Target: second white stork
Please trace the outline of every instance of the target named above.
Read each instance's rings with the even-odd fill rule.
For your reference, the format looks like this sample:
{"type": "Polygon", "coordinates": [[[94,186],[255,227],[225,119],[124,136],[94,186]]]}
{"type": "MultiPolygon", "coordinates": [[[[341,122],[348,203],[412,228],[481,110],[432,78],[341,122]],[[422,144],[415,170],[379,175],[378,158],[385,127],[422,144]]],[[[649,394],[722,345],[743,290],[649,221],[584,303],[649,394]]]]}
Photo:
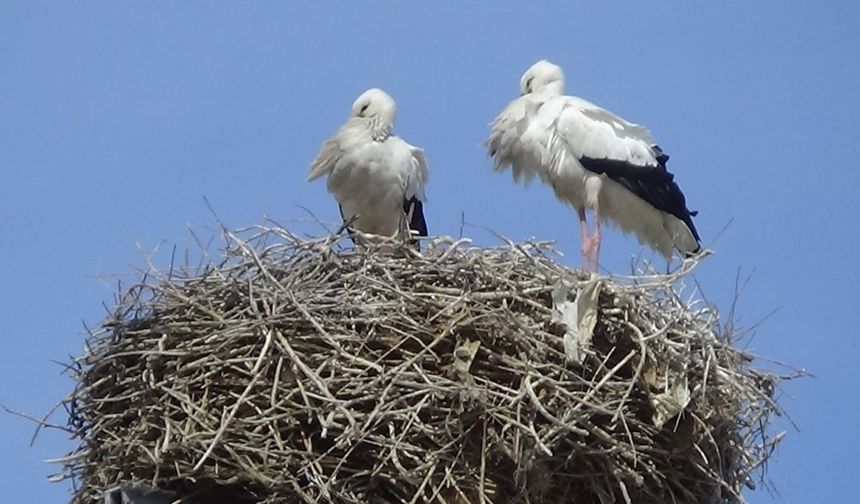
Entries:
{"type": "Polygon", "coordinates": [[[486,143],[497,172],[511,166],[515,181],[522,179],[527,183],[536,175],[552,187],[558,198],[574,207],[579,217],[584,268],[597,272],[601,239],[601,220],[611,221],[669,259],[674,251],[692,255],[699,250],[699,236],[691,218],[696,214],[687,208],[685,197],[666,166],[668,157],[656,144],[647,128],[630,122],[581,98],[564,95],[564,74],[560,67],[542,59],[526,70],[520,81],[521,96],[510,103],[491,125],[491,133],[486,143]],[[586,216],[586,209],[593,210],[594,230],[589,232],[586,216]]]}
{"type": "Polygon", "coordinates": [[[362,93],[352,105],[352,115],[336,133],[324,142],[309,171],[308,181],[312,181],[323,175],[328,175],[327,187],[338,202],[342,218],[353,229],[372,235],[394,236],[402,232],[420,236],[427,236],[427,227],[423,212],[424,187],[429,178],[427,165],[423,150],[408,143],[392,133],[397,110],[396,104],[392,97],[380,89],[373,88],[362,93]]]}

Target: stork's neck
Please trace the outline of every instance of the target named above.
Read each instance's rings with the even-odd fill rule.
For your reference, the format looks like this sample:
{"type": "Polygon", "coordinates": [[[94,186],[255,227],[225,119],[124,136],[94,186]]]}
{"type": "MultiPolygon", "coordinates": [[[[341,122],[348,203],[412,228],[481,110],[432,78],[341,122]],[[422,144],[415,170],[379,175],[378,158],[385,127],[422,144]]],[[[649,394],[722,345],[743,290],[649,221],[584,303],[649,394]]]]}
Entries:
{"type": "Polygon", "coordinates": [[[380,117],[374,117],[369,119],[368,124],[368,128],[374,141],[383,141],[392,135],[393,125],[390,121],[385,120],[380,117]]]}
{"type": "Polygon", "coordinates": [[[546,98],[551,98],[564,95],[564,81],[555,81],[544,84],[536,93],[546,98]]]}

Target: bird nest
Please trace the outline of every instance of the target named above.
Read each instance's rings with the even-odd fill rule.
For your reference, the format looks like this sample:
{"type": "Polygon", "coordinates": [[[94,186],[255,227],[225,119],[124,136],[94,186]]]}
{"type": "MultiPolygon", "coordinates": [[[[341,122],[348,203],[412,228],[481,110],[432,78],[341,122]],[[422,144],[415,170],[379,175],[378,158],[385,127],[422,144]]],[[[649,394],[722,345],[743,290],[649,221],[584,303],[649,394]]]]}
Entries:
{"type": "Polygon", "coordinates": [[[704,301],[681,299],[683,273],[616,279],[589,277],[558,264],[549,243],[508,244],[497,248],[473,248],[464,241],[435,239],[421,252],[395,244],[343,247],[344,238],[302,239],[283,229],[258,227],[226,234],[225,254],[202,266],[146,271],[137,285],[122,290],[111,315],[88,337],[86,354],[74,361],[76,387],[65,403],[79,448],[63,459],[63,475],[76,481],[74,502],[93,502],[123,483],[143,484],[171,492],[180,502],[617,503],[736,503],[782,436],[770,436],[767,426],[779,409],[773,398],[777,377],[753,368],[751,356],[733,347],[716,314],[704,301]]]}

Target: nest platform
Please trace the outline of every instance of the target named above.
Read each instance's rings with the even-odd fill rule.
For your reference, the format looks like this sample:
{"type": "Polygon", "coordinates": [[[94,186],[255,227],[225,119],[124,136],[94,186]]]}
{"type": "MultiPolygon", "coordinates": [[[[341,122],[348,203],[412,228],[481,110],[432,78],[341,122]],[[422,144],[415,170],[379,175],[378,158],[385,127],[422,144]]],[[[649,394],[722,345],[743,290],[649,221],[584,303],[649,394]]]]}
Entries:
{"type": "Polygon", "coordinates": [[[780,410],[773,397],[778,378],[753,366],[753,357],[734,347],[714,310],[684,285],[685,272],[618,279],[590,277],[561,265],[548,243],[511,243],[495,248],[476,248],[463,241],[434,239],[420,253],[404,245],[348,247],[343,237],[300,238],[281,228],[256,227],[225,234],[224,251],[201,265],[146,270],[135,285],[121,289],[111,315],[88,337],[86,352],[73,363],[76,387],[66,401],[70,426],[80,447],[63,459],[62,476],[76,481],[74,503],[104,502],[105,492],[129,482],[167,491],[179,502],[340,503],[739,503],[781,436],[770,436],[768,422],[780,410]]]}

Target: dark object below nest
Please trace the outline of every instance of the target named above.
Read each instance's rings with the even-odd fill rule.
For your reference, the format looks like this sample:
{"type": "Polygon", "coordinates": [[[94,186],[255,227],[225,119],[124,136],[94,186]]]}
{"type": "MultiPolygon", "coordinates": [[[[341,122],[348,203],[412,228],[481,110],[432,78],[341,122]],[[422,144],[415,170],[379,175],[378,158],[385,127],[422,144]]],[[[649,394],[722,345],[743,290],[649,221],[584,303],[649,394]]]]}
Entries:
{"type": "Polygon", "coordinates": [[[228,234],[224,258],[203,268],[150,271],[140,284],[124,291],[114,313],[89,339],[89,352],[77,360],[77,387],[66,402],[81,447],[65,462],[64,474],[79,482],[74,502],[93,502],[118,485],[134,482],[180,493],[184,502],[308,502],[681,503],[742,503],[741,489],[766,460],[775,444],[765,430],[777,407],[772,398],[777,378],[751,368],[751,357],[730,346],[730,335],[721,335],[716,314],[700,301],[687,307],[676,294],[683,275],[642,277],[638,283],[588,279],[554,262],[547,244],[517,244],[485,250],[437,239],[421,255],[409,247],[336,251],[338,238],[303,240],[282,229],[257,228],[228,234]],[[563,312],[576,304],[583,322],[576,328],[563,312]],[[573,302],[587,287],[593,306],[573,302]]]}

